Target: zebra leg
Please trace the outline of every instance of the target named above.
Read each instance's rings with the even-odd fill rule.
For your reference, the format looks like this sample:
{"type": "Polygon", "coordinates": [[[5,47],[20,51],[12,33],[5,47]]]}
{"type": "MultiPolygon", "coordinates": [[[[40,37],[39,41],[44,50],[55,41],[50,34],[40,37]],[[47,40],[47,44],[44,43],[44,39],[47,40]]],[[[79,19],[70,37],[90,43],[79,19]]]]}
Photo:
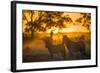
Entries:
{"type": "Polygon", "coordinates": [[[73,52],[69,51],[69,59],[73,59],[73,52]]]}
{"type": "Polygon", "coordinates": [[[85,51],[81,51],[81,55],[83,59],[87,56],[86,55],[85,51]]]}
{"type": "Polygon", "coordinates": [[[50,53],[50,56],[52,60],[53,58],[53,53],[50,53]]]}
{"type": "Polygon", "coordinates": [[[86,56],[86,52],[84,48],[83,47],[80,51],[82,59],[83,57],[83,60],[86,56]]]}
{"type": "Polygon", "coordinates": [[[61,53],[63,58],[64,58],[65,61],[66,58],[66,54],[64,49],[61,53]]]}
{"type": "Polygon", "coordinates": [[[64,61],[66,58],[66,52],[64,50],[64,61]]]}

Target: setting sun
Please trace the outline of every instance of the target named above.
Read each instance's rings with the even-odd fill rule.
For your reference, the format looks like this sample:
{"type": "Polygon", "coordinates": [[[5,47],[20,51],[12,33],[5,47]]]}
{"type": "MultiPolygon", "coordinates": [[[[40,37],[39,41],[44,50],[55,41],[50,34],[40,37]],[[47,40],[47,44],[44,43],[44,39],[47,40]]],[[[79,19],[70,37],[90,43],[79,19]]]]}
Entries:
{"type": "Polygon", "coordinates": [[[54,34],[55,32],[55,34],[58,33],[59,29],[56,27],[52,27],[52,28],[47,30],[48,33],[51,33],[52,30],[54,34]]]}

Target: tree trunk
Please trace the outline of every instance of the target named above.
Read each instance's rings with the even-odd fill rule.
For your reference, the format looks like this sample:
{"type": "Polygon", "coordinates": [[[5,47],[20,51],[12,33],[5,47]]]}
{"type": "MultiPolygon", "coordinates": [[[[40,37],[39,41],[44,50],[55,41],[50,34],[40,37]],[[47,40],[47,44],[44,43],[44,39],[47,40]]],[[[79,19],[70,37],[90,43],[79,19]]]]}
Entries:
{"type": "Polygon", "coordinates": [[[34,30],[32,30],[31,37],[32,38],[34,38],[34,30]]]}

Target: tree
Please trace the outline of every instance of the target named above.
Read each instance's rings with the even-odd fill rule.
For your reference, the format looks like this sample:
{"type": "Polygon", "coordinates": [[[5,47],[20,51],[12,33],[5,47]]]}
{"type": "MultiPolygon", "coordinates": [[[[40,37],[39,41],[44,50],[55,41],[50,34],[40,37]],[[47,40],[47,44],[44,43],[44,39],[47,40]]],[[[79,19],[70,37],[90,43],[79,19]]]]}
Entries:
{"type": "Polygon", "coordinates": [[[83,26],[86,26],[88,30],[89,28],[90,30],[91,18],[91,14],[89,13],[80,13],[83,15],[84,23],[83,21],[83,26]]]}
{"type": "Polygon", "coordinates": [[[33,37],[34,36],[34,34],[36,31],[45,31],[45,28],[43,28],[41,25],[43,25],[40,23],[40,20],[41,20],[41,13],[39,13],[39,16],[38,19],[35,19],[33,18],[35,16],[35,11],[31,11],[30,9],[29,11],[23,11],[22,15],[23,14],[23,20],[25,20],[26,19],[27,21],[25,30],[26,32],[31,32],[31,37],[33,37]],[[30,13],[30,16],[29,19],[25,16],[25,12],[27,13],[30,13]],[[30,20],[30,21],[29,21],[30,20]]]}
{"type": "MultiPolygon", "coordinates": [[[[69,23],[73,22],[72,21],[72,19],[68,16],[62,17],[62,14],[65,12],[61,12],[49,11],[37,11],[27,10],[23,10],[23,14],[22,12],[23,16],[23,20],[26,20],[27,21],[25,31],[27,32],[31,32],[31,37],[33,37],[35,32],[40,31],[47,31],[47,30],[52,28],[55,27],[55,28],[59,28],[59,30],[62,28],[67,27],[64,25],[64,21],[68,22],[69,23]],[[27,15],[24,14],[27,13],[27,15]]],[[[53,34],[54,29],[52,31],[51,29],[52,36],[53,34]]]]}
{"type": "MultiPolygon", "coordinates": [[[[68,15],[64,15],[66,16],[62,17],[62,19],[65,23],[66,21],[66,25],[67,24],[74,23],[73,22],[70,16],[68,15]]],[[[65,26],[67,27],[68,25],[65,26]]]]}
{"type": "Polygon", "coordinates": [[[51,27],[56,27],[60,28],[64,26],[63,24],[63,20],[61,18],[61,14],[62,16],[63,12],[55,12],[48,11],[44,12],[44,13],[43,17],[44,15],[44,19],[42,21],[46,24],[46,28],[49,29],[51,29],[51,27]]]}
{"type": "Polygon", "coordinates": [[[82,26],[84,26],[89,30],[90,30],[91,18],[91,14],[89,13],[79,13],[83,16],[77,19],[76,18],[76,22],[81,23],[82,26]]]}
{"type": "MultiPolygon", "coordinates": [[[[41,21],[45,21],[44,22],[46,25],[46,27],[45,27],[47,30],[55,27],[55,28],[59,28],[59,30],[62,28],[66,27],[65,26],[63,23],[64,21],[62,17],[61,17],[63,13],[64,12],[55,12],[48,11],[44,12],[45,15],[43,16],[45,16],[43,20],[41,21]]],[[[55,31],[55,29],[52,29],[50,33],[50,37],[52,40],[53,35],[53,31],[55,31]]]]}

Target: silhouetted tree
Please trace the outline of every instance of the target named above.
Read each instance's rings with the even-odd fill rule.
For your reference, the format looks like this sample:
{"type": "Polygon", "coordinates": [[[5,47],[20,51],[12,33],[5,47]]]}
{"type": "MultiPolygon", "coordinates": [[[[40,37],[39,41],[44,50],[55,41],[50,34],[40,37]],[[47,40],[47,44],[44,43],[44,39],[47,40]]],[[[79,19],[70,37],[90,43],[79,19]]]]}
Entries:
{"type": "Polygon", "coordinates": [[[79,18],[75,21],[79,23],[83,26],[87,27],[88,30],[90,30],[91,20],[91,14],[89,13],[79,13],[83,16],[79,18]]]}
{"type": "Polygon", "coordinates": [[[27,21],[25,31],[27,32],[31,32],[31,37],[33,37],[35,32],[38,31],[45,31],[45,27],[44,29],[41,25],[43,24],[40,23],[41,17],[40,13],[39,15],[39,18],[35,20],[35,18],[33,22],[33,16],[34,18],[35,12],[33,11],[26,11],[29,12],[30,12],[30,21],[28,20],[24,13],[26,12],[24,11],[23,12],[23,19],[26,19],[27,21]]]}
{"type": "MultiPolygon", "coordinates": [[[[73,22],[71,18],[68,16],[62,17],[62,14],[65,12],[61,12],[49,11],[38,11],[27,10],[23,10],[22,15],[23,13],[23,18],[22,16],[23,20],[26,20],[27,21],[25,31],[27,32],[31,32],[31,37],[33,37],[35,32],[40,31],[45,31],[52,28],[53,27],[59,28],[60,29],[66,27],[64,24],[64,20],[65,21],[69,23],[73,22]],[[25,12],[29,14],[27,18],[27,15],[25,15],[25,12]],[[36,16],[35,17],[36,13],[37,12],[37,18],[35,18],[36,16]]],[[[53,31],[54,30],[51,30],[51,34],[53,31]]]]}

